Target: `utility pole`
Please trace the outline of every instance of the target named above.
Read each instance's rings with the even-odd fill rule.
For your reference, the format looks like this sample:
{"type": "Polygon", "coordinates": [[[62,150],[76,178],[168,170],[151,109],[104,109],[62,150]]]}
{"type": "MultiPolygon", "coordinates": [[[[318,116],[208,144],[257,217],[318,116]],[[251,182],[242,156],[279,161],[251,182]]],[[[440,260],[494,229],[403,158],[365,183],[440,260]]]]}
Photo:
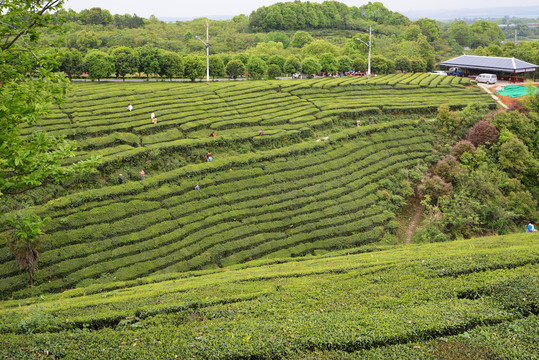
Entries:
{"type": "Polygon", "coordinates": [[[367,75],[370,76],[371,74],[371,54],[372,36],[372,30],[370,25],[369,28],[369,43],[367,44],[366,42],[359,38],[356,39],[361,42],[367,46],[369,51],[368,54],[368,68],[367,75]]]}
{"type": "Polygon", "coordinates": [[[515,42],[514,40],[516,46],[517,44],[517,30],[515,30],[515,42]]]}
{"type": "Polygon", "coordinates": [[[206,76],[208,84],[209,82],[209,46],[210,48],[209,39],[209,25],[207,21],[206,26],[206,42],[203,41],[199,36],[195,36],[195,38],[199,40],[205,45],[206,49],[207,60],[206,63],[207,66],[206,71],[206,76]]]}

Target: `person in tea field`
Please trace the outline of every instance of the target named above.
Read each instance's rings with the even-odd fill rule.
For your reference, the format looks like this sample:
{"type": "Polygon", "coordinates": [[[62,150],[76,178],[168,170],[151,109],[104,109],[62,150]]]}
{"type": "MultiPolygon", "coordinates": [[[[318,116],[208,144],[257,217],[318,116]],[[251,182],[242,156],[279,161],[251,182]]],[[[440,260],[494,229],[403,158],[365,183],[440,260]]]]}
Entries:
{"type": "Polygon", "coordinates": [[[124,178],[122,174],[119,174],[118,181],[119,184],[123,184],[124,178]]]}
{"type": "Polygon", "coordinates": [[[157,122],[157,118],[153,118],[152,121],[153,124],[156,124],[157,122]]]}
{"type": "Polygon", "coordinates": [[[212,154],[210,151],[205,157],[205,161],[207,162],[211,162],[213,159],[212,154]]]}
{"type": "Polygon", "coordinates": [[[369,116],[369,125],[372,125],[372,116],[369,116]]]}
{"type": "Polygon", "coordinates": [[[536,232],[537,231],[534,226],[535,222],[533,220],[529,222],[526,228],[526,232],[528,233],[532,232],[536,232]]]}
{"type": "Polygon", "coordinates": [[[361,122],[359,118],[357,121],[357,127],[360,127],[361,126],[361,122]]]}
{"type": "Polygon", "coordinates": [[[197,184],[194,189],[200,192],[200,186],[197,184]]]}
{"type": "Polygon", "coordinates": [[[152,110],[151,114],[151,118],[152,120],[156,117],[154,112],[152,110]]]}
{"type": "Polygon", "coordinates": [[[133,107],[130,103],[127,108],[129,110],[127,111],[132,111],[133,107]]]}
{"type": "Polygon", "coordinates": [[[213,132],[215,131],[212,131],[209,136],[210,137],[217,137],[217,135],[213,132]]]}
{"type": "Polygon", "coordinates": [[[264,134],[265,133],[261,130],[260,132],[259,130],[259,136],[263,136],[264,134]]]}
{"type": "Polygon", "coordinates": [[[143,169],[142,168],[140,172],[141,180],[145,180],[145,173],[143,169]]]}

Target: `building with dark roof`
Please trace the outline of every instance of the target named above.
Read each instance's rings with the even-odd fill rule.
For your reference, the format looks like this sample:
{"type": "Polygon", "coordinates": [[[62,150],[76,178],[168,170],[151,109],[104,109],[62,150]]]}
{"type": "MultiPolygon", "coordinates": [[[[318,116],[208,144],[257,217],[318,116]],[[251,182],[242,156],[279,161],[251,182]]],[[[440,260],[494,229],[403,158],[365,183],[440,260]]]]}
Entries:
{"type": "Polygon", "coordinates": [[[486,56],[463,55],[458,57],[451,59],[441,63],[442,66],[459,68],[468,70],[467,73],[474,72],[511,73],[516,80],[516,73],[534,72],[534,78],[535,80],[536,71],[538,66],[515,58],[492,57],[486,56]]]}

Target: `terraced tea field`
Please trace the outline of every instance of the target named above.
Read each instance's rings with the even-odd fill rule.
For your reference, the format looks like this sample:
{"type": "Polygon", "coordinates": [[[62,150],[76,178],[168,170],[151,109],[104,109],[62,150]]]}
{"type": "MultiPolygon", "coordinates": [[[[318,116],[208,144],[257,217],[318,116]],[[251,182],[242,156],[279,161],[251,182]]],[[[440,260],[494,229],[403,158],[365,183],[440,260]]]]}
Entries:
{"type": "Polygon", "coordinates": [[[533,233],[500,236],[442,243],[393,247],[374,244],[352,250],[334,252],[315,258],[290,258],[260,260],[223,269],[164,274],[128,281],[114,281],[25,299],[0,301],[0,353],[7,358],[120,359],[478,359],[536,359],[539,352],[539,291],[538,282],[539,238],[533,233]]]}
{"type": "Polygon", "coordinates": [[[47,225],[47,236],[40,247],[41,259],[35,287],[26,288],[26,274],[20,272],[2,237],[0,245],[0,292],[4,298],[19,298],[114,281],[128,281],[145,276],[205,269],[212,271],[256,259],[272,259],[321,254],[329,250],[351,248],[380,241],[386,233],[393,231],[390,222],[395,214],[386,208],[378,190],[397,172],[411,169],[431,159],[432,123],[416,121],[420,115],[430,116],[442,102],[459,109],[477,101],[495,106],[492,99],[475,87],[468,88],[465,79],[424,74],[402,74],[390,76],[260,82],[243,81],[206,84],[156,83],[76,83],[67,101],[42,123],[42,128],[53,134],[79,140],[80,147],[75,160],[101,155],[100,180],[94,189],[71,187],[65,195],[26,210],[52,219],[47,225]],[[213,162],[202,161],[207,152],[213,152],[213,162]],[[141,182],[137,172],[144,168],[147,178],[141,182]],[[118,173],[125,174],[125,183],[117,184],[118,173]],[[156,113],[157,125],[150,122],[151,111],[156,113]],[[374,116],[374,124],[368,125],[367,116],[374,116]],[[357,118],[362,118],[363,126],[356,127],[357,118]],[[130,113],[125,109],[130,102],[134,108],[130,113]],[[211,130],[217,134],[216,138],[209,137],[211,130]]]}

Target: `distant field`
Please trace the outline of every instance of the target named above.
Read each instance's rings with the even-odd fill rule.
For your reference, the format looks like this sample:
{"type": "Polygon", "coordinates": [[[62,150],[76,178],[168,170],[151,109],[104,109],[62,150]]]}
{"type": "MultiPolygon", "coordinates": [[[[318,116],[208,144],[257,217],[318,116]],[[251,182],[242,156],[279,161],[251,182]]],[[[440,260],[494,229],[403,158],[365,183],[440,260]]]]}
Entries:
{"type": "Polygon", "coordinates": [[[369,245],[360,250],[334,252],[319,257],[271,259],[203,271],[163,274],[131,281],[115,281],[82,287],[57,294],[46,294],[26,299],[0,301],[0,354],[7,358],[28,359],[43,357],[73,359],[117,358],[122,359],[359,359],[537,359],[539,352],[539,290],[538,281],[539,239],[536,234],[516,234],[425,245],[389,246],[369,245]]]}
{"type": "Polygon", "coordinates": [[[68,189],[65,196],[55,197],[54,192],[48,193],[47,203],[25,210],[52,218],[41,248],[40,270],[36,274],[36,286],[27,290],[25,277],[0,238],[0,292],[3,297],[23,297],[116,280],[130,280],[149,275],[201,269],[217,269],[254,260],[321,254],[329,250],[351,248],[379,241],[396,228],[389,222],[395,215],[385,207],[378,190],[396,173],[409,170],[432,159],[432,123],[416,121],[421,116],[430,116],[442,102],[458,108],[481,101],[495,107],[492,99],[476,87],[468,88],[469,80],[428,74],[401,74],[369,78],[353,77],[291,81],[250,81],[203,84],[153,83],[74,84],[72,95],[40,125],[49,132],[79,140],[79,151],[75,159],[84,159],[96,153],[101,156],[100,175],[94,189],[77,190],[77,183],[68,189]],[[203,157],[210,150],[215,161],[204,164],[203,157]],[[124,173],[126,183],[117,185],[118,173],[124,173]],[[150,122],[151,111],[157,113],[157,125],[150,122]],[[143,167],[147,178],[141,182],[138,173],[143,167]],[[131,113],[125,110],[129,102],[135,107],[131,113]],[[357,118],[363,119],[363,126],[356,127],[357,118]],[[209,138],[210,131],[215,131],[218,138],[209,138]],[[373,116],[374,124],[368,125],[368,116],[373,116]],[[198,183],[201,192],[193,190],[198,183]]]}

